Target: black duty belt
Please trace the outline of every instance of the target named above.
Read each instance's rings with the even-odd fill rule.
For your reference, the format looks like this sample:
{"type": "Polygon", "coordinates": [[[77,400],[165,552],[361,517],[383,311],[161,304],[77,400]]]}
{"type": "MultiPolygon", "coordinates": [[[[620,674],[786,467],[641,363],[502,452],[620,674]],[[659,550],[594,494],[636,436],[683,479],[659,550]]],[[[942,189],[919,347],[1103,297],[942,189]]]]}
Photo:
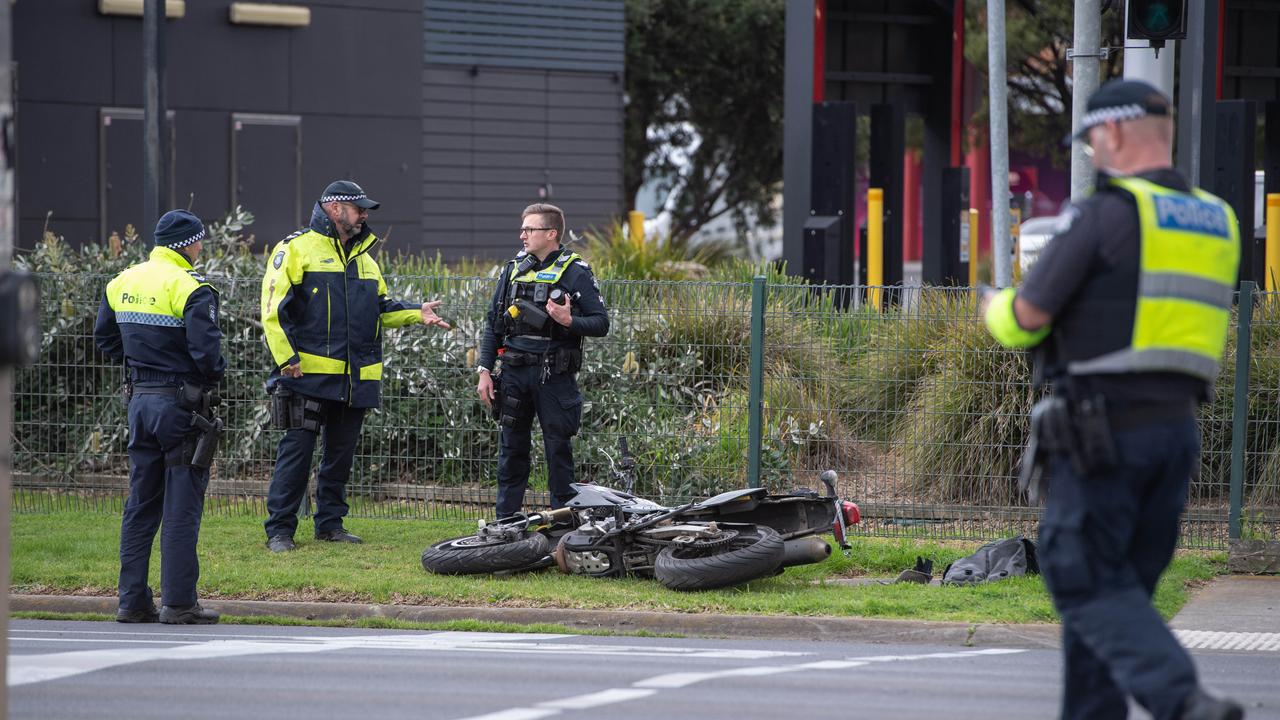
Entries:
{"type": "Polygon", "coordinates": [[[171,397],[176,397],[180,388],[173,386],[155,386],[139,385],[135,384],[132,389],[133,396],[144,395],[161,395],[171,397]]]}
{"type": "Polygon", "coordinates": [[[1127,429],[1147,424],[1176,420],[1196,416],[1197,403],[1189,398],[1175,401],[1152,401],[1127,403],[1119,407],[1109,409],[1107,416],[1113,430],[1127,429]]]}

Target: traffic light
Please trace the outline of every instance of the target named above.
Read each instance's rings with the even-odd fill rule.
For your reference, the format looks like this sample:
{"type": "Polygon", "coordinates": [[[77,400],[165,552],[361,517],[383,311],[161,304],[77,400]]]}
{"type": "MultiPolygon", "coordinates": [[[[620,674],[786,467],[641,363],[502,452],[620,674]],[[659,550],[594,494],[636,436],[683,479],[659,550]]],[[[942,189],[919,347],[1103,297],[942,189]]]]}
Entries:
{"type": "Polygon", "coordinates": [[[1127,0],[1127,37],[1131,39],[1143,39],[1151,41],[1153,47],[1162,47],[1167,40],[1185,39],[1187,35],[1187,0],[1127,0]]]}

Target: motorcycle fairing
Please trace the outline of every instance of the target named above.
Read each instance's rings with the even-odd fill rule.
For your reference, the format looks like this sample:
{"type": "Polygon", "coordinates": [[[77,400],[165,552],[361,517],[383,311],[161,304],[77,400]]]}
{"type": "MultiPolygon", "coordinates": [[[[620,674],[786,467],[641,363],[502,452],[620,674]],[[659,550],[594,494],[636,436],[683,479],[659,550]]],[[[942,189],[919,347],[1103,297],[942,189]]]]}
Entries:
{"type": "Polygon", "coordinates": [[[593,484],[574,483],[570,486],[577,494],[567,503],[569,507],[578,508],[613,507],[621,507],[625,510],[634,511],[649,511],[665,509],[651,501],[620,491],[593,484]]]}

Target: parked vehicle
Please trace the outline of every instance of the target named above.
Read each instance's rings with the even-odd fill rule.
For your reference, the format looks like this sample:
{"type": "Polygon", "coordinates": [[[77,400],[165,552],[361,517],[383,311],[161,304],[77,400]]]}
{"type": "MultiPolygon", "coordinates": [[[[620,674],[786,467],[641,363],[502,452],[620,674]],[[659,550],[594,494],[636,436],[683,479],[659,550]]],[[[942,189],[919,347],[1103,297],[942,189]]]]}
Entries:
{"type": "Polygon", "coordinates": [[[576,495],[565,508],[513,517],[482,525],[475,534],[443,541],[427,548],[422,555],[423,568],[432,573],[457,574],[512,572],[555,565],[564,573],[598,577],[651,576],[675,590],[703,590],[730,586],[779,573],[786,567],[819,562],[829,557],[832,548],[819,534],[831,532],[847,554],[846,528],[861,519],[857,505],[838,498],[835,472],[828,470],[820,476],[828,494],[802,489],[786,495],[772,495],[760,487],[736,490],[669,509],[630,493],[630,473],[634,463],[623,441],[620,462],[614,465],[614,479],[622,481],[623,490],[585,483],[573,484],[576,495]]]}

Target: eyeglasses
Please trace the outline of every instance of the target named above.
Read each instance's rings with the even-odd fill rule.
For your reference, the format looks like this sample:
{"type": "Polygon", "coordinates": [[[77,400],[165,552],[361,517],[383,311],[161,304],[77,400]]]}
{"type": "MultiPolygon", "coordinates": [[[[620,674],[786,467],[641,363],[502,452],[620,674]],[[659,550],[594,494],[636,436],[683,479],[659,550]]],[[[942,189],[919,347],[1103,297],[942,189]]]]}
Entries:
{"type": "Polygon", "coordinates": [[[532,234],[535,232],[542,231],[547,231],[555,228],[543,227],[521,227],[519,230],[519,235],[532,234]]]}

